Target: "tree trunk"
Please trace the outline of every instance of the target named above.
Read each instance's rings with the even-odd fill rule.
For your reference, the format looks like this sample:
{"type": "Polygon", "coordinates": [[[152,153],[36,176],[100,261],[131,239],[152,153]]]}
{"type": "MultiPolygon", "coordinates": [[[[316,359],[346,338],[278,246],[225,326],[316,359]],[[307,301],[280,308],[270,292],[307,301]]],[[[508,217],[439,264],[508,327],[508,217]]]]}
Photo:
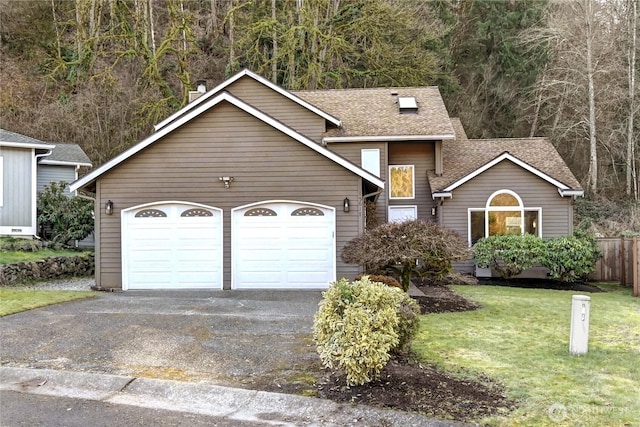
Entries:
{"type": "Polygon", "coordinates": [[[630,39],[628,46],[628,87],[629,99],[628,97],[629,111],[627,130],[626,171],[626,192],[627,196],[633,196],[634,200],[638,200],[638,186],[636,166],[634,133],[635,99],[635,82],[636,60],[637,38],[636,34],[637,28],[637,0],[629,0],[627,11],[629,14],[628,29],[629,27],[628,36],[630,39]]]}
{"type": "Polygon", "coordinates": [[[229,8],[230,12],[229,17],[229,59],[228,74],[230,75],[235,72],[235,55],[234,24],[234,0],[230,0],[230,4],[229,8]]]}
{"type": "Polygon", "coordinates": [[[60,31],[58,26],[58,22],[56,14],[55,4],[55,0],[51,0],[51,6],[54,28],[56,33],[56,37],[55,41],[56,43],[56,47],[57,59],[61,61],[61,40],[60,31]]]}
{"type": "Polygon", "coordinates": [[[218,16],[218,0],[211,0],[210,5],[211,9],[210,22],[210,26],[211,32],[215,38],[216,37],[217,37],[219,29],[218,16]]]}
{"type": "Polygon", "coordinates": [[[154,23],[153,8],[153,1],[155,0],[149,0],[148,3],[149,30],[151,41],[151,46],[153,55],[155,58],[156,52],[155,29],[154,23]]]}
{"type": "Polygon", "coordinates": [[[586,59],[588,87],[589,127],[589,136],[590,158],[588,176],[588,185],[591,192],[596,193],[598,189],[598,165],[595,112],[596,111],[594,81],[593,48],[592,44],[593,32],[593,7],[592,0],[587,0],[586,23],[586,59]]]}
{"type": "Polygon", "coordinates": [[[272,0],[271,5],[271,12],[273,23],[272,46],[272,56],[271,60],[272,62],[271,66],[272,78],[272,83],[277,84],[278,56],[277,28],[276,13],[276,0],[272,0]]]}
{"type": "MultiPolygon", "coordinates": [[[[536,98],[536,103],[534,109],[534,115],[532,121],[529,137],[534,137],[537,131],[538,124],[541,107],[543,100],[542,101],[543,90],[539,89],[538,94],[536,98]]],[[[540,85],[543,89],[545,84],[546,72],[547,67],[545,64],[545,68],[542,72],[542,79],[540,85]]]]}

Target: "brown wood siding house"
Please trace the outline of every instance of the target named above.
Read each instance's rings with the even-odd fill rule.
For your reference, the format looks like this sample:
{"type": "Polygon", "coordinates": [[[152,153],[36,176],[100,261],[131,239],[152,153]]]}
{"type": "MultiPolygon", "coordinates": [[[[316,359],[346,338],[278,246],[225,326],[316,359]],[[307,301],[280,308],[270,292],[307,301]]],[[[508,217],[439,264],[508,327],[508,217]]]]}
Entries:
{"type": "MultiPolygon", "coordinates": [[[[71,189],[96,193],[96,281],[100,287],[129,289],[218,288],[326,288],[332,280],[342,277],[353,278],[363,267],[343,264],[340,253],[345,243],[365,231],[364,199],[375,202],[378,221],[389,221],[389,207],[415,207],[415,218],[436,221],[468,238],[470,209],[482,210],[495,193],[505,189],[525,206],[520,211],[536,207],[534,221],[541,224],[543,238],[572,232],[572,199],[583,191],[548,141],[540,139],[504,140],[468,140],[459,121],[450,119],[436,87],[288,92],[246,69],[207,92],[159,124],[152,135],[71,185],[71,189]],[[410,166],[413,192],[400,199],[389,197],[396,175],[390,175],[389,166],[410,166]],[[409,113],[402,110],[399,97],[411,97],[415,104],[409,113]]],[[[472,263],[461,264],[461,270],[473,272],[472,263]]]]}
{"type": "Polygon", "coordinates": [[[408,205],[415,205],[417,209],[417,219],[432,221],[436,220],[431,214],[431,208],[437,204],[432,197],[429,183],[427,179],[427,172],[435,169],[435,144],[429,140],[429,143],[423,141],[411,141],[409,142],[389,144],[389,165],[413,165],[415,174],[415,198],[412,200],[389,200],[389,206],[408,205]]]}
{"type": "MultiPolygon", "coordinates": [[[[378,150],[380,156],[378,164],[379,178],[385,181],[387,180],[388,150],[388,144],[384,142],[375,142],[363,144],[341,143],[331,144],[330,149],[360,167],[366,169],[366,165],[362,164],[362,150],[378,150]]],[[[369,190],[365,190],[363,195],[374,194],[367,199],[376,199],[376,215],[378,223],[383,223],[387,221],[387,210],[388,202],[383,189],[372,188],[369,190]]]]}
{"type": "MultiPolygon", "coordinates": [[[[101,178],[97,201],[101,207],[109,200],[113,201],[116,214],[104,218],[99,230],[102,251],[100,261],[101,282],[107,287],[120,287],[121,232],[118,211],[137,205],[158,201],[188,201],[221,208],[224,214],[224,282],[230,283],[230,261],[231,257],[230,214],[232,208],[264,200],[302,200],[336,207],[337,221],[336,239],[338,247],[357,235],[360,228],[357,203],[360,195],[360,179],[348,171],[305,147],[278,131],[228,104],[222,104],[195,119],[188,127],[181,128],[146,149],[144,155],[135,156],[101,178]],[[344,197],[353,201],[352,212],[345,213],[341,210],[344,197]],[[219,180],[219,176],[233,176],[234,180],[228,190],[219,180]]],[[[357,266],[339,263],[338,270],[343,275],[357,274],[357,266]]]]}

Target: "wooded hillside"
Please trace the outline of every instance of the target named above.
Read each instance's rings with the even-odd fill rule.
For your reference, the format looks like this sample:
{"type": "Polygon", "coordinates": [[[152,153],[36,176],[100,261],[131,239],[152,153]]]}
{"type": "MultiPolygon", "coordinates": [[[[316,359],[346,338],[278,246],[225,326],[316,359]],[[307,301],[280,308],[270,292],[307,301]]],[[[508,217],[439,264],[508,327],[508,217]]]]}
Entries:
{"type": "Polygon", "coordinates": [[[636,81],[639,65],[638,0],[510,1],[448,0],[141,0],[52,0],[22,1],[0,0],[0,127],[40,139],[79,143],[97,166],[152,132],[152,125],[184,105],[197,80],[206,79],[210,88],[244,66],[289,89],[427,85],[439,85],[451,115],[460,117],[470,137],[503,137],[548,136],[592,197],[637,201],[640,141],[639,92],[636,81]]]}

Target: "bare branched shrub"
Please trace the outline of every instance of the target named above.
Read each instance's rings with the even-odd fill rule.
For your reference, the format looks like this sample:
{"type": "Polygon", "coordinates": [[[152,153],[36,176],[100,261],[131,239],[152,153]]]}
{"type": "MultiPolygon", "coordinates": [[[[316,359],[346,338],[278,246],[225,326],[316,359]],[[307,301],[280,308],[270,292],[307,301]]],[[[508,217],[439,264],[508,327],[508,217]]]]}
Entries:
{"type": "Polygon", "coordinates": [[[398,275],[403,288],[407,290],[413,277],[428,275],[437,276],[443,276],[452,271],[452,261],[468,259],[469,254],[467,243],[456,232],[440,227],[434,223],[421,220],[413,220],[398,223],[396,222],[383,224],[348,242],[343,249],[342,258],[345,263],[363,265],[368,272],[389,270],[398,275]]]}

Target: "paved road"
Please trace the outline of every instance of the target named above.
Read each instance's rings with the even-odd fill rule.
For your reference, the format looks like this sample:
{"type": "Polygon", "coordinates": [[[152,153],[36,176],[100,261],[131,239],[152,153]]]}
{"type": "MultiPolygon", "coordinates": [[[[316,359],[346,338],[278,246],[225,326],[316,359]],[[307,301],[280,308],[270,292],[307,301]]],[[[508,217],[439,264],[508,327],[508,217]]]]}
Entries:
{"type": "Polygon", "coordinates": [[[193,427],[234,427],[238,426],[257,427],[273,426],[267,423],[232,420],[222,417],[218,417],[135,406],[118,404],[92,400],[32,394],[10,391],[0,391],[0,427],[34,427],[38,426],[47,427],[112,427],[116,426],[143,427],[153,426],[158,427],[186,426],[193,427]]]}

